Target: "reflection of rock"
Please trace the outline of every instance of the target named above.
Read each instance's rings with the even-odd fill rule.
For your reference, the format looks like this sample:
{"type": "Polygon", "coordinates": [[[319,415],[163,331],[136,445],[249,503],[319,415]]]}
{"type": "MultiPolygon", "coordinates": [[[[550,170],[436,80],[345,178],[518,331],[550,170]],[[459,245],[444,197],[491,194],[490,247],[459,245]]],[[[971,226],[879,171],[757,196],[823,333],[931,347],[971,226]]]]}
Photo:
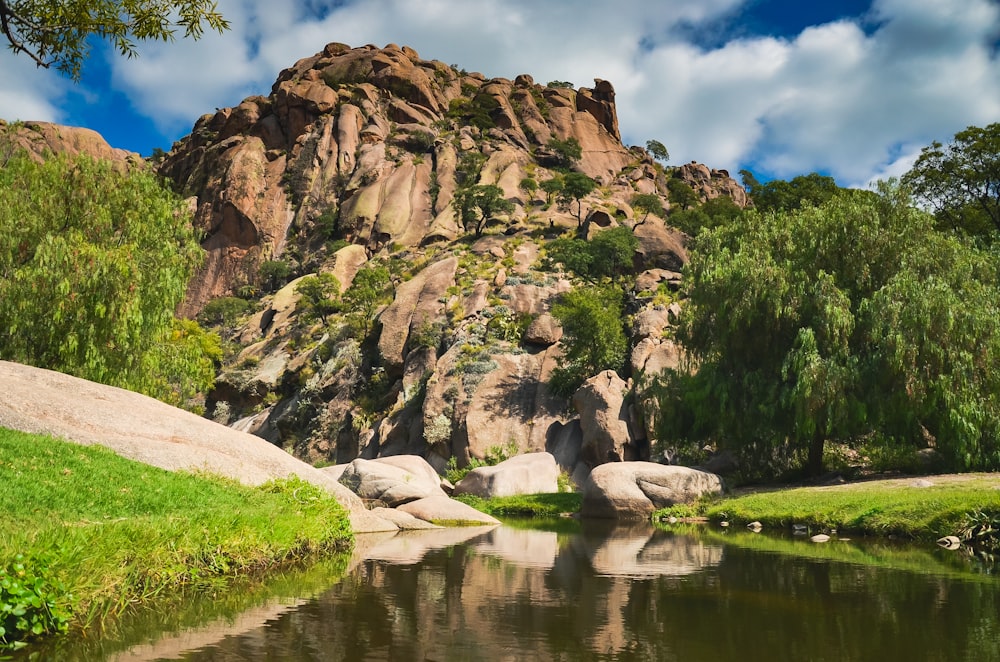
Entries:
{"type": "Polygon", "coordinates": [[[363,559],[385,561],[400,564],[416,564],[430,551],[454,546],[474,539],[485,534],[494,528],[493,526],[480,526],[476,527],[454,527],[423,531],[402,532],[380,541],[363,551],[363,559]]]}
{"type": "Polygon", "coordinates": [[[688,575],[719,564],[723,556],[723,546],[706,544],[693,537],[672,534],[643,523],[624,527],[618,526],[608,529],[605,538],[581,537],[583,548],[595,572],[601,575],[639,577],[688,575]]]}
{"type": "Polygon", "coordinates": [[[581,514],[588,517],[621,518],[647,518],[654,510],[680,503],[691,503],[706,494],[716,494],[722,491],[722,480],[716,475],[686,467],[665,465],[648,462],[622,462],[604,464],[594,469],[584,485],[581,514]]]}
{"type": "Polygon", "coordinates": [[[553,566],[560,549],[557,534],[551,531],[525,530],[501,526],[494,529],[476,545],[477,551],[483,554],[499,557],[519,566],[535,567],[548,569],[553,566]]]}
{"type": "Polygon", "coordinates": [[[180,659],[184,653],[201,649],[212,645],[224,639],[237,636],[264,627],[268,623],[276,621],[282,614],[298,609],[307,600],[280,598],[270,601],[264,605],[247,610],[235,616],[224,616],[204,625],[166,636],[151,643],[138,644],[126,650],[113,655],[106,659],[116,662],[138,661],[168,659],[180,659]]]}
{"type": "Polygon", "coordinates": [[[545,452],[539,452],[515,456],[496,465],[479,467],[469,472],[455,487],[454,494],[470,494],[486,498],[558,492],[558,484],[559,468],[552,454],[545,452]]]}

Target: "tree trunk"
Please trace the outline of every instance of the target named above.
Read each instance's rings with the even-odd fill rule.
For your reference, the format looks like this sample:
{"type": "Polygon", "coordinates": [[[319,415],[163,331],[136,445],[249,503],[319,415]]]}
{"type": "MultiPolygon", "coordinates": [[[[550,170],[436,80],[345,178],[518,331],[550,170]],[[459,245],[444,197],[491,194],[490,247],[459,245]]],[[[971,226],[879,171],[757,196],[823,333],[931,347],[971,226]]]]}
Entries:
{"type": "Polygon", "coordinates": [[[825,439],[822,431],[818,427],[810,443],[808,454],[808,463],[807,470],[809,476],[815,477],[823,474],[823,454],[825,439]]]}

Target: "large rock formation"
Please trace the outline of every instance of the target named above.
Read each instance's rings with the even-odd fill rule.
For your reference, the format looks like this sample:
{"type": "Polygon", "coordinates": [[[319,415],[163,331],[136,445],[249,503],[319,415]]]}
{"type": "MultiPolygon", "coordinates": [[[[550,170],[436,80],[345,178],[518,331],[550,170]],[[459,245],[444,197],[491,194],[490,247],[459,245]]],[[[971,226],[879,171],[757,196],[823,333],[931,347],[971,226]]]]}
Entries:
{"type": "MultiPolygon", "coordinates": [[[[687,182],[702,200],[724,194],[745,205],[745,193],[726,173],[695,164],[665,169],[642,149],[621,144],[613,84],[597,79],[592,89],[539,85],[528,75],[490,79],[420,56],[410,48],[332,45],[280,72],[270,92],[206,115],[154,166],[186,197],[204,237],[206,259],[179,312],[191,317],[212,303],[214,312],[199,319],[224,335],[228,352],[215,386],[204,404],[209,416],[305,460],[342,463],[405,454],[422,456],[436,470],[505,452],[551,452],[560,468],[582,483],[589,469],[611,459],[647,459],[656,424],[645,390],[650,378],[679,364],[679,349],[668,336],[675,309],[669,305],[687,259],[686,236],[669,225],[670,177],[687,182]],[[631,228],[639,242],[632,265],[641,276],[627,287],[628,314],[637,320],[622,375],[602,375],[606,388],[582,392],[573,405],[549,391],[548,380],[564,360],[570,342],[551,310],[562,295],[586,281],[548,258],[548,243],[564,235],[587,239],[620,225],[631,228]],[[481,234],[455,211],[455,195],[474,185],[494,185],[514,209],[487,217],[481,234]],[[540,188],[568,171],[584,172],[600,184],[594,192],[569,205],[540,188]],[[322,313],[298,288],[314,275],[333,274],[340,288],[322,313]],[[659,195],[667,217],[635,212],[630,203],[639,192],[659,195]],[[573,139],[581,146],[581,158],[567,160],[558,148],[573,139]],[[231,305],[245,314],[221,314],[231,305]]],[[[91,131],[38,123],[0,125],[6,143],[37,155],[64,152],[139,164],[139,158],[112,148],[91,131]]]]}
{"type": "MultiPolygon", "coordinates": [[[[598,79],[593,89],[548,88],[534,83],[530,76],[488,80],[433,60],[423,60],[411,49],[397,46],[352,48],[334,43],[280,73],[268,96],[251,96],[235,107],[220,109],[199,119],[191,135],[177,143],[159,170],[196,201],[196,224],[205,232],[206,264],[191,284],[185,310],[195,313],[210,299],[253,283],[260,263],[287,253],[289,233],[329,231],[331,223],[343,237],[374,250],[394,244],[416,247],[433,238],[454,239],[462,233],[449,202],[458,184],[470,177],[499,186],[518,207],[511,218],[525,218],[531,209],[519,185],[534,165],[531,150],[545,151],[549,139],[577,139],[584,154],[575,167],[609,185],[636,157],[620,143],[613,85],[598,79]],[[472,152],[486,157],[486,163],[472,173],[462,159],[472,152]]],[[[543,179],[552,174],[538,170],[543,179]]]]}

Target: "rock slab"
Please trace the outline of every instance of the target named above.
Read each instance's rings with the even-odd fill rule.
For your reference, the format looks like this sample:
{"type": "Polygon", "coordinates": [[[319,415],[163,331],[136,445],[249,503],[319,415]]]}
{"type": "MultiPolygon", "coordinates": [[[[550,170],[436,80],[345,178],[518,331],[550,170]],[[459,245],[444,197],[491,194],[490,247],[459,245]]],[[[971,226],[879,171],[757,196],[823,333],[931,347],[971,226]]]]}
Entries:
{"type": "Polygon", "coordinates": [[[591,472],[583,487],[582,517],[636,519],[649,517],[655,510],[681,503],[691,503],[704,495],[722,493],[724,484],[719,476],[691,468],[647,462],[617,462],[600,465],[591,472]]]}
{"type": "Polygon", "coordinates": [[[485,498],[558,492],[559,468],[553,455],[547,452],[538,452],[518,455],[493,466],[479,467],[471,471],[455,485],[454,495],[469,494],[485,498]]]}

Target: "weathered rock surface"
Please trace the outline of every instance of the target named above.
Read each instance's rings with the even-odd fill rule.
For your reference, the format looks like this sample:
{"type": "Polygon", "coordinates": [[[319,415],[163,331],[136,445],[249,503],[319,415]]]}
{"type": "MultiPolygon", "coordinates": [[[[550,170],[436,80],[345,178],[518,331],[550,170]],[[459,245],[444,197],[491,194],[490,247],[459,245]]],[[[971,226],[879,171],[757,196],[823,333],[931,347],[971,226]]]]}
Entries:
{"type": "Polygon", "coordinates": [[[475,468],[456,484],[454,490],[454,495],[467,494],[488,498],[543,493],[553,493],[558,491],[559,468],[552,454],[545,452],[535,452],[515,456],[495,465],[475,468]]]}
{"type": "Polygon", "coordinates": [[[111,147],[99,133],[90,129],[33,121],[18,123],[8,123],[0,118],[0,136],[16,149],[24,149],[39,160],[48,154],[65,154],[72,156],[83,154],[99,159],[124,164],[138,165],[142,163],[140,155],[124,150],[111,147]]]}
{"type": "Polygon", "coordinates": [[[340,473],[339,482],[363,499],[380,501],[391,509],[405,503],[430,496],[446,496],[440,485],[440,480],[435,472],[422,458],[411,456],[395,456],[375,460],[355,459],[340,473]]]}
{"type": "Polygon", "coordinates": [[[206,471],[253,485],[260,484],[272,479],[296,475],[331,492],[348,509],[355,532],[393,530],[396,526],[368,514],[357,496],[321,472],[258,437],[237,431],[139,394],[46,370],[0,361],[0,380],[4,385],[4,396],[0,401],[0,426],[26,432],[47,434],[80,444],[103,446],[126,458],[168,470],[206,471]]]}
{"type": "Polygon", "coordinates": [[[627,384],[613,371],[607,370],[588,380],[573,396],[573,406],[579,414],[582,433],[581,459],[592,468],[607,462],[619,462],[639,459],[629,422],[629,412],[625,402],[627,384]]]}
{"type": "Polygon", "coordinates": [[[401,505],[396,509],[432,523],[472,525],[479,524],[500,524],[499,520],[474,509],[467,505],[446,496],[431,496],[401,505]]]}
{"type": "Polygon", "coordinates": [[[621,462],[604,464],[592,470],[583,487],[583,503],[580,514],[587,517],[629,519],[646,518],[658,509],[681,503],[691,503],[704,495],[721,493],[723,489],[722,481],[718,476],[687,467],[664,465],[648,462],[621,462]]]}

